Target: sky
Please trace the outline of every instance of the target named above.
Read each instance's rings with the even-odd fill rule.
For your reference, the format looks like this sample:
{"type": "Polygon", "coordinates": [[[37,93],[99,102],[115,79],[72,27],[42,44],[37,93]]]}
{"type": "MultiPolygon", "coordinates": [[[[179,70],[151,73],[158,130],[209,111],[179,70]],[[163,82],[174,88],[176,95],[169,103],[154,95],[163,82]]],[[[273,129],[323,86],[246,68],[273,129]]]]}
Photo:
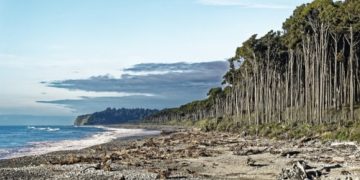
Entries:
{"type": "MultiPolygon", "coordinates": [[[[227,68],[226,59],[233,56],[236,48],[252,34],[262,35],[271,30],[281,30],[282,23],[292,12],[295,7],[310,0],[138,0],[0,0],[0,124],[9,124],[28,123],[20,120],[11,121],[11,116],[20,117],[26,116],[37,117],[73,117],[77,115],[101,110],[107,107],[135,107],[158,108],[174,107],[193,100],[206,97],[206,92],[212,87],[221,85],[221,78],[227,68]]],[[[57,123],[69,123],[69,121],[56,120],[57,123]]]]}

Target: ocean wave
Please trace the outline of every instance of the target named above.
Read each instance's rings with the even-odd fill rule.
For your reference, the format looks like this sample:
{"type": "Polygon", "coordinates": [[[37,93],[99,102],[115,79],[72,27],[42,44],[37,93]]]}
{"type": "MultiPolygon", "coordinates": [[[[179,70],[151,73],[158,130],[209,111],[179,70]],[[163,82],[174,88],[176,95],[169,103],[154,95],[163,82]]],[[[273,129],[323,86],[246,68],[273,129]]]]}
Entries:
{"type": "Polygon", "coordinates": [[[67,140],[57,141],[53,142],[51,141],[31,142],[30,147],[20,149],[14,152],[9,155],[4,157],[4,159],[14,158],[17,157],[35,155],[39,155],[57,151],[72,150],[78,150],[100,144],[106,143],[121,137],[128,137],[141,136],[156,135],[160,133],[159,131],[152,131],[141,129],[121,129],[115,128],[99,127],[97,128],[102,128],[106,130],[105,132],[98,133],[83,139],[75,140],[67,140]]]}
{"type": "Polygon", "coordinates": [[[27,128],[33,130],[37,130],[42,131],[53,132],[58,131],[61,129],[59,128],[44,127],[40,127],[28,126],[27,128]]]}
{"type": "Polygon", "coordinates": [[[11,152],[9,150],[5,149],[0,149],[0,154],[5,154],[11,152]]]}

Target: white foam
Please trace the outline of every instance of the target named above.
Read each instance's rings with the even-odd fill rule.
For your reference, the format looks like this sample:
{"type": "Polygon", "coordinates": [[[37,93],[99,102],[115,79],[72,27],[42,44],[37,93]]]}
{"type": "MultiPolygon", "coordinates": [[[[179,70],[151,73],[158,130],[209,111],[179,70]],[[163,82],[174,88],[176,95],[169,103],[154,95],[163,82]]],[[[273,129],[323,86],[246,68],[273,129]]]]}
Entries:
{"type": "Polygon", "coordinates": [[[5,149],[0,149],[0,154],[4,154],[9,153],[9,150],[5,149]]]}
{"type": "Polygon", "coordinates": [[[106,131],[91,136],[84,139],[76,140],[67,140],[52,142],[47,141],[43,142],[32,142],[30,148],[24,148],[17,151],[7,156],[2,158],[6,159],[25,156],[45,154],[51,152],[67,150],[77,150],[89,147],[100,144],[106,143],[118,138],[125,137],[141,136],[156,135],[160,133],[160,131],[152,131],[141,129],[123,129],[117,128],[97,127],[106,129],[106,131]]]}
{"type": "Polygon", "coordinates": [[[29,129],[42,131],[53,132],[58,131],[61,129],[59,128],[44,127],[40,127],[28,126],[27,128],[29,129]]]}

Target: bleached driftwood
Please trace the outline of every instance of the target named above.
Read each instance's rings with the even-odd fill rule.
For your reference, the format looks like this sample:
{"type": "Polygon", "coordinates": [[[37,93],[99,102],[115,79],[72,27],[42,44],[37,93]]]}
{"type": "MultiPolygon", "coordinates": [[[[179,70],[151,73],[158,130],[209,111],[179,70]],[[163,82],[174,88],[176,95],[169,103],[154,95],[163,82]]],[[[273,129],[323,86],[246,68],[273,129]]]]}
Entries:
{"type": "Polygon", "coordinates": [[[355,150],[359,150],[359,148],[356,142],[334,142],[329,145],[333,148],[350,148],[355,150]]]}
{"type": "Polygon", "coordinates": [[[318,178],[330,171],[332,169],[337,168],[341,168],[341,165],[337,164],[324,165],[321,167],[317,168],[309,166],[305,161],[296,161],[291,168],[283,169],[281,174],[279,175],[279,179],[311,179],[318,178]]]}

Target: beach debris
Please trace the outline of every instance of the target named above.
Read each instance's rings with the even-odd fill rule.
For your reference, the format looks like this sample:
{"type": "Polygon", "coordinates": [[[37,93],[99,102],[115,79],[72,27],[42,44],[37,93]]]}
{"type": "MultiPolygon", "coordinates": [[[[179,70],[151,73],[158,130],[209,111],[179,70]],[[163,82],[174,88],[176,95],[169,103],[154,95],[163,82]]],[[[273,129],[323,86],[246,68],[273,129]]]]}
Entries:
{"type": "Polygon", "coordinates": [[[329,146],[336,147],[341,147],[339,148],[344,147],[350,147],[356,149],[358,149],[357,143],[355,142],[334,142],[329,146]]]}
{"type": "Polygon", "coordinates": [[[234,155],[245,156],[250,155],[261,154],[267,151],[269,149],[266,147],[264,148],[245,148],[235,149],[233,152],[234,155]]]}
{"type": "Polygon", "coordinates": [[[266,164],[262,164],[255,162],[257,161],[251,158],[249,156],[246,161],[246,164],[249,166],[258,168],[266,166],[269,166],[266,164]]]}
{"type": "Polygon", "coordinates": [[[96,170],[112,171],[111,165],[113,161],[112,162],[111,156],[107,156],[105,155],[102,160],[102,162],[95,164],[97,165],[91,166],[90,166],[82,170],[81,172],[85,172],[87,170],[92,168],[96,170]]]}
{"type": "Polygon", "coordinates": [[[334,163],[344,163],[345,161],[345,157],[332,157],[332,158],[331,162],[334,163]]]}
{"type": "MultiPolygon", "coordinates": [[[[82,174],[103,173],[115,173],[130,169],[142,169],[147,173],[151,173],[162,179],[180,178],[187,179],[194,177],[205,178],[203,169],[217,169],[223,165],[222,161],[217,162],[210,158],[200,158],[211,160],[207,163],[191,163],[193,158],[206,157],[215,157],[222,153],[226,154],[230,153],[237,156],[245,156],[236,158],[242,159],[243,165],[256,169],[273,164],[278,165],[277,160],[269,161],[264,157],[275,157],[283,162],[289,162],[281,165],[286,165],[279,175],[279,179],[314,179],[335,173],[340,173],[340,171],[329,172],[335,168],[342,168],[339,170],[350,170],[339,166],[347,162],[357,162],[360,154],[357,150],[357,144],[350,142],[341,143],[321,142],[314,137],[309,138],[305,137],[298,140],[274,140],[258,138],[249,136],[245,138],[238,135],[215,132],[206,133],[198,131],[179,131],[177,132],[164,132],[164,136],[146,138],[140,141],[131,141],[123,145],[99,145],[80,151],[69,152],[60,156],[56,154],[48,155],[46,159],[50,164],[63,165],[82,164],[80,170],[82,174]],[[314,167],[309,166],[307,162],[325,163],[314,167]]],[[[347,176],[351,176],[350,172],[344,171],[340,175],[347,176]]],[[[240,174],[232,174],[231,177],[236,177],[241,176],[240,174]]]]}
{"type": "MultiPolygon", "coordinates": [[[[309,169],[309,166],[305,163],[307,162],[302,161],[298,161],[294,163],[293,164],[291,168],[283,169],[278,178],[280,180],[288,179],[301,180],[313,178],[315,177],[311,177],[307,174],[306,169],[309,169]]],[[[317,177],[318,175],[314,176],[317,177]]]]}
{"type": "Polygon", "coordinates": [[[295,162],[294,162],[291,167],[291,168],[282,169],[282,171],[278,177],[279,180],[290,179],[298,180],[309,179],[309,180],[314,179],[320,178],[323,175],[328,174],[331,170],[332,169],[337,168],[341,168],[342,166],[338,164],[327,165],[323,165],[322,167],[317,168],[309,166],[305,161],[300,160],[295,162]]]}
{"type": "Polygon", "coordinates": [[[297,155],[300,154],[300,151],[294,150],[286,150],[282,152],[279,154],[283,157],[285,157],[289,158],[297,155]]]}
{"type": "Polygon", "coordinates": [[[313,137],[308,137],[304,136],[303,138],[299,139],[297,143],[299,144],[309,142],[309,141],[313,140],[313,137]]]}
{"type": "Polygon", "coordinates": [[[147,170],[149,171],[148,172],[159,174],[157,176],[157,179],[168,179],[170,177],[172,170],[168,168],[166,169],[151,168],[147,170]]]}
{"type": "Polygon", "coordinates": [[[160,179],[168,179],[168,178],[171,174],[171,170],[167,169],[163,169],[165,170],[161,170],[159,174],[160,175],[160,179]]]}
{"type": "Polygon", "coordinates": [[[87,162],[93,160],[91,159],[96,159],[96,157],[89,157],[81,156],[73,154],[69,154],[63,157],[59,157],[53,156],[54,157],[49,157],[48,162],[51,164],[68,165],[75,164],[81,162],[87,162]]]}
{"type": "Polygon", "coordinates": [[[100,163],[96,164],[95,166],[91,166],[87,167],[80,172],[85,173],[88,169],[92,169],[92,168],[96,170],[100,170],[101,168],[101,167],[100,163]]]}
{"type": "Polygon", "coordinates": [[[126,180],[125,176],[124,175],[120,175],[122,176],[118,179],[121,180],[126,180]]]}
{"type": "Polygon", "coordinates": [[[347,176],[352,174],[348,171],[343,170],[342,172],[341,170],[341,175],[344,175],[347,176]]]}
{"type": "Polygon", "coordinates": [[[246,163],[248,166],[254,166],[256,162],[255,160],[249,157],[248,156],[246,163]]]}
{"type": "Polygon", "coordinates": [[[360,151],[359,147],[358,147],[356,142],[335,142],[331,143],[330,147],[342,153],[351,153],[358,152],[360,151]]]}
{"type": "Polygon", "coordinates": [[[111,171],[112,169],[111,168],[112,160],[110,159],[107,160],[101,163],[101,169],[105,171],[111,171]]]}
{"type": "Polygon", "coordinates": [[[143,145],[143,146],[152,147],[157,147],[160,145],[158,143],[154,142],[154,140],[155,139],[151,138],[150,139],[146,141],[143,145]]]}
{"type": "Polygon", "coordinates": [[[176,133],[177,132],[179,131],[176,130],[162,130],[160,134],[164,136],[176,133]]]}
{"type": "Polygon", "coordinates": [[[193,175],[197,172],[189,169],[186,169],[186,172],[189,174],[193,175]]]}

